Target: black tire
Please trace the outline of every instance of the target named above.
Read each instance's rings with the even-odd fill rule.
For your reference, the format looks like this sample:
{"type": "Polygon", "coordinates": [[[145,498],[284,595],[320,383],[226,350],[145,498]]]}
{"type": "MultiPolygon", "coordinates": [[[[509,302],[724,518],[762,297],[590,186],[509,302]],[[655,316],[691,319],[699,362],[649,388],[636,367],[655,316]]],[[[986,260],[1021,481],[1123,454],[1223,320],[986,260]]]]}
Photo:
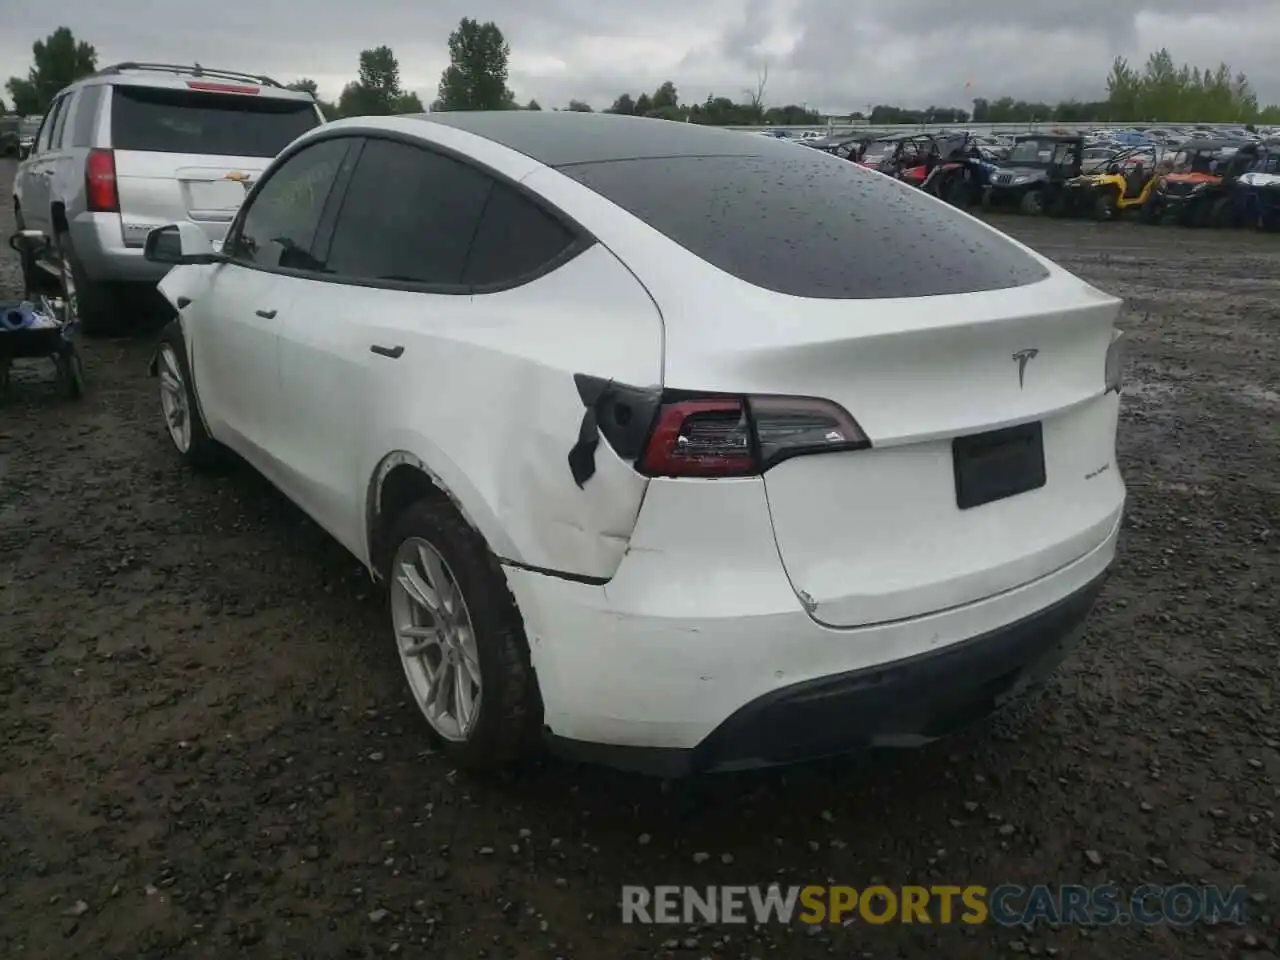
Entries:
{"type": "MultiPolygon", "coordinates": [[[[186,417],[190,427],[190,440],[185,450],[178,443],[166,424],[166,431],[180,458],[194,470],[201,472],[212,472],[226,465],[228,451],[208,434],[197,401],[194,382],[187,360],[185,341],[180,324],[176,319],[167,324],[161,332],[157,351],[156,368],[158,383],[164,372],[164,361],[162,354],[167,347],[178,368],[182,381],[182,388],[186,398],[186,417]]],[[[162,400],[161,411],[163,415],[164,409],[162,400]]]]}
{"type": "MultiPolygon", "coordinates": [[[[393,584],[392,564],[403,543],[412,538],[428,542],[445,562],[469,614],[480,668],[481,692],[478,717],[464,740],[446,740],[426,723],[431,740],[459,767],[480,773],[510,767],[541,752],[539,739],[543,716],[541,696],[531,661],[523,623],[498,561],[482,538],[448,502],[421,501],[408,507],[392,522],[383,574],[389,586],[393,584]]],[[[388,603],[389,616],[396,616],[388,603]]]]}
{"type": "Polygon", "coordinates": [[[1140,222],[1147,225],[1158,225],[1162,222],[1163,216],[1163,209],[1161,204],[1155,200],[1150,198],[1141,205],[1139,213],[1140,222]]]}
{"type": "Polygon", "coordinates": [[[1035,189],[1024,192],[1019,201],[1019,212],[1028,216],[1037,216],[1044,212],[1043,196],[1041,190],[1035,189]]]}
{"type": "MultiPolygon", "coordinates": [[[[75,253],[70,236],[67,232],[60,232],[56,239],[58,251],[62,266],[64,278],[69,274],[75,289],[75,307],[80,323],[80,329],[88,336],[117,336],[126,328],[126,317],[119,290],[114,284],[90,281],[75,253]]],[[[63,297],[66,292],[64,283],[63,297]]]]}
{"type": "Polygon", "coordinates": [[[1229,228],[1235,225],[1232,210],[1233,205],[1230,197],[1223,196],[1214,200],[1208,211],[1208,226],[1219,229],[1229,228]]]}
{"type": "Polygon", "coordinates": [[[1094,220],[1101,221],[1111,220],[1118,212],[1118,206],[1113,206],[1114,195],[1106,191],[1098,190],[1093,197],[1091,215],[1094,220]]]}

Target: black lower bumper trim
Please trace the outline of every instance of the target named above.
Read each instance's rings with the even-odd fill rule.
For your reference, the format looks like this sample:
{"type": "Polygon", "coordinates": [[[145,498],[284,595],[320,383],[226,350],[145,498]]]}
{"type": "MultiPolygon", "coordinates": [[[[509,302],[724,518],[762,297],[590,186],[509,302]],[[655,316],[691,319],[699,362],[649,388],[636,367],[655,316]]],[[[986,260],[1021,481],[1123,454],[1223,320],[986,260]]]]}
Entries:
{"type": "Polygon", "coordinates": [[[552,751],[569,759],[667,777],[723,770],[765,767],[854,752],[867,747],[925,742],[959,731],[992,713],[1012,697],[1051,674],[1077,643],[1104,581],[1105,574],[1059,602],[1017,622],[943,648],[888,663],[811,680],[774,690],[741,707],[693,749],[631,747],[592,743],[548,735],[552,751]]]}

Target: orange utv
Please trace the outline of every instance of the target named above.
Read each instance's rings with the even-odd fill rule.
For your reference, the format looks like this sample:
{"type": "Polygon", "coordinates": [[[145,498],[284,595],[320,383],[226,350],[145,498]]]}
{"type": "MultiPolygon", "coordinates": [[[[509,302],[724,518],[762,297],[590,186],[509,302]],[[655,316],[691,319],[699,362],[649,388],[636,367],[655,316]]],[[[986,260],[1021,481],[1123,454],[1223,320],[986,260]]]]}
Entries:
{"type": "Polygon", "coordinates": [[[1231,186],[1239,175],[1249,169],[1255,157],[1256,148],[1250,141],[1230,139],[1200,139],[1185,142],[1174,157],[1171,166],[1156,179],[1141,209],[1141,220],[1150,224],[1173,222],[1187,226],[1209,226],[1220,213],[1229,197],[1231,186]]]}

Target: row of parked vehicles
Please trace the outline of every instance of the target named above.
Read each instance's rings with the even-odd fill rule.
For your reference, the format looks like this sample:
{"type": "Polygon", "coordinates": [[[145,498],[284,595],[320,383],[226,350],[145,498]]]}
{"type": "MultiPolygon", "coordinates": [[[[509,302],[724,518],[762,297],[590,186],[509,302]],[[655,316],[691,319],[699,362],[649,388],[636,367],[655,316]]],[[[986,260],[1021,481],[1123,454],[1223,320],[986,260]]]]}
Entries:
{"type": "Polygon", "coordinates": [[[1039,133],[1017,137],[1009,150],[994,153],[967,132],[873,137],[861,136],[804,141],[804,145],[823,150],[915,185],[957,206],[1015,210],[1028,215],[1074,216],[1110,221],[1133,211],[1146,223],[1172,222],[1188,226],[1253,227],[1268,230],[1280,229],[1280,140],[1195,138],[1173,149],[1150,143],[1114,150],[1090,148],[1084,135],[1039,133]]]}

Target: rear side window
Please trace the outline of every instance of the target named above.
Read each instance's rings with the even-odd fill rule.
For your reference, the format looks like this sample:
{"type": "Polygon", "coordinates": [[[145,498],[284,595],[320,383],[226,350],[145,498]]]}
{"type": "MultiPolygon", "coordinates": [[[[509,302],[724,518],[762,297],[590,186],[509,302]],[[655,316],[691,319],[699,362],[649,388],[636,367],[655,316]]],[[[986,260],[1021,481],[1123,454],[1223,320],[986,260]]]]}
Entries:
{"type": "Polygon", "coordinates": [[[80,90],[69,133],[64,133],[64,145],[79,147],[92,147],[95,125],[104,87],[100,85],[89,85],[80,90]]]}
{"type": "Polygon", "coordinates": [[[853,164],[813,151],[766,144],[757,156],[678,157],[568,165],[557,169],[638,217],[703,260],[748,283],[782,294],[823,299],[906,298],[995,290],[1034,283],[1049,275],[1037,260],[986,227],[926,194],[853,164]]]}
{"type": "Polygon", "coordinates": [[[72,109],[75,94],[68,94],[61,99],[50,141],[51,149],[59,149],[63,144],[63,137],[69,113],[72,109]]]}
{"type": "Polygon", "coordinates": [[[264,181],[244,211],[241,225],[229,243],[229,254],[235,259],[266,268],[281,267],[302,270],[322,270],[313,246],[323,211],[352,140],[348,139],[332,139],[305,147],[288,159],[264,181]]]}
{"type": "Polygon", "coordinates": [[[41,152],[51,149],[53,131],[56,127],[66,98],[62,98],[54,101],[42,125],[37,144],[41,152]]]}
{"type": "Polygon", "coordinates": [[[227,94],[181,89],[115,85],[111,112],[112,146],[118,150],[193,154],[209,156],[274,157],[295,138],[320,123],[313,103],[303,100],[287,100],[247,94],[227,94]]]}
{"type": "Polygon", "coordinates": [[[371,139],[366,142],[342,202],[327,259],[328,271],[343,277],[435,285],[461,285],[464,263],[493,181],[491,177],[456,160],[428,150],[389,140],[371,139]]]}
{"type": "Polygon", "coordinates": [[[495,181],[473,241],[464,274],[464,283],[479,286],[515,283],[541,269],[564,252],[573,242],[574,236],[562,223],[507,185],[495,181]]]}

